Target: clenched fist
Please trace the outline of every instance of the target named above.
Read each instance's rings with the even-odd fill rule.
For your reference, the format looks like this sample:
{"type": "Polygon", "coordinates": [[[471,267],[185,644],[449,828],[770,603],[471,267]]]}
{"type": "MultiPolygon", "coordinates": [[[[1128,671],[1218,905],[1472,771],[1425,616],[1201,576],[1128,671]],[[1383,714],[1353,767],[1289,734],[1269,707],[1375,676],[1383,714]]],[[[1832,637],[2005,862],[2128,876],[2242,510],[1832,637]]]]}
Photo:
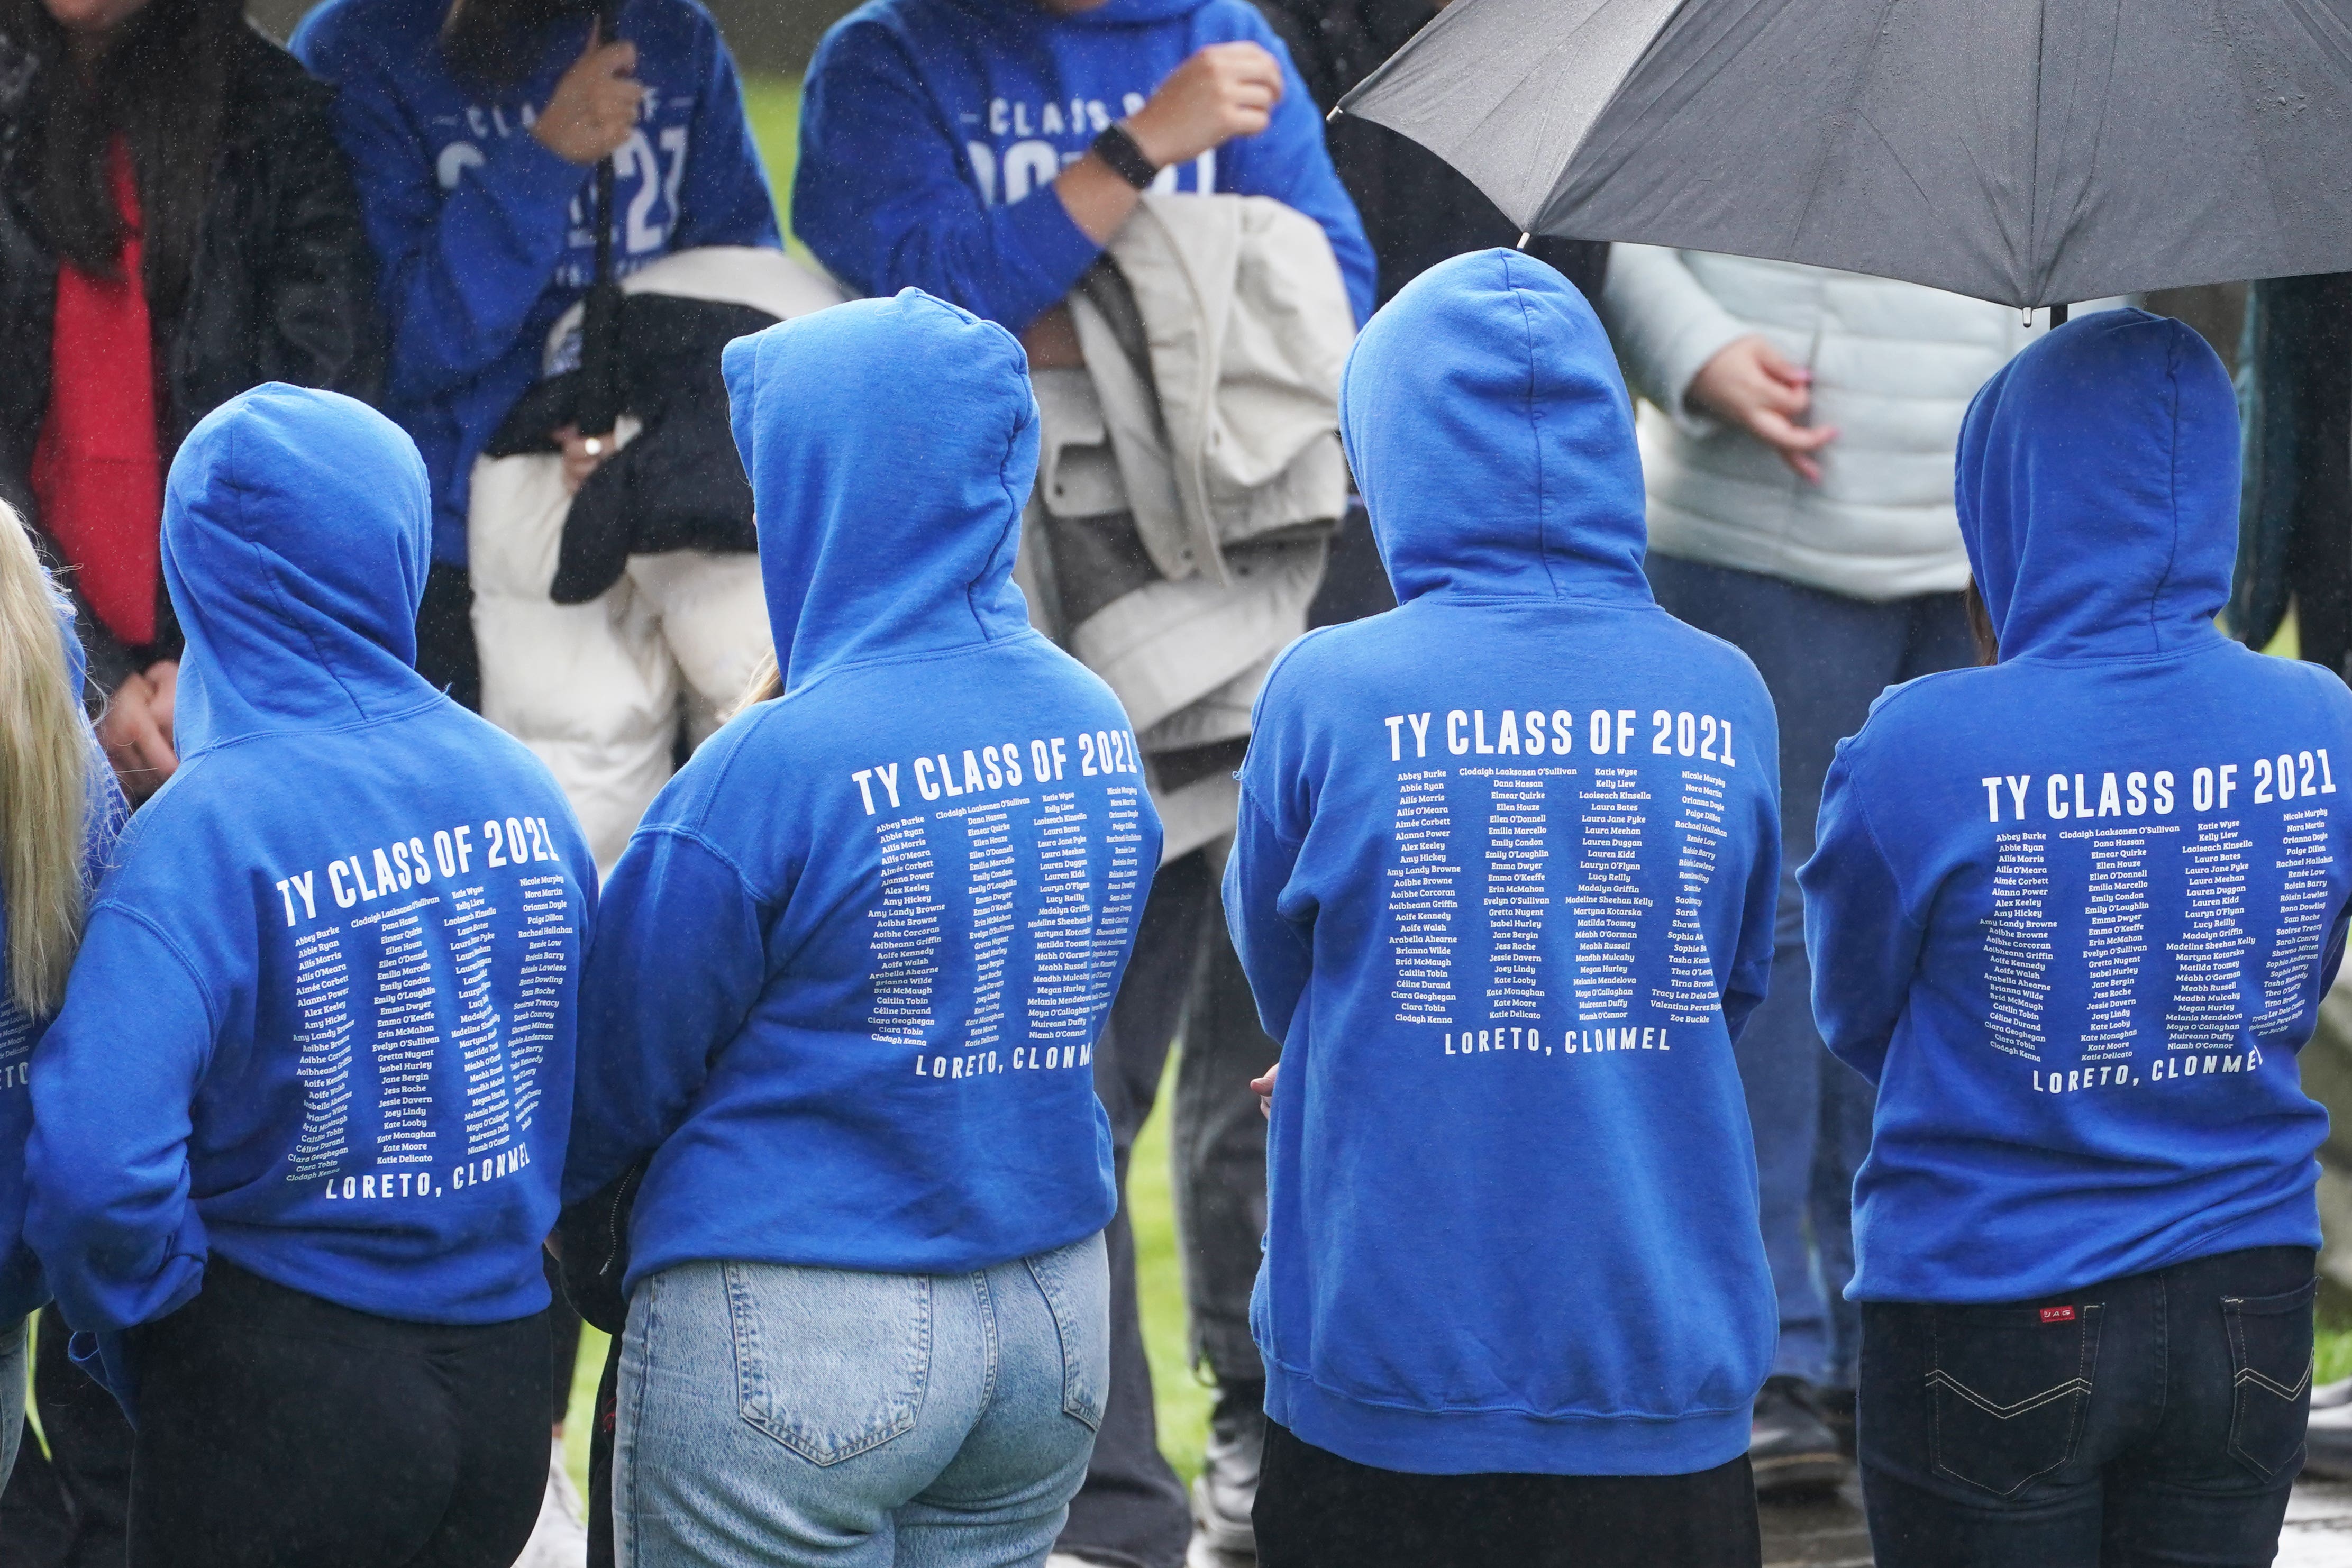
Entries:
{"type": "Polygon", "coordinates": [[[1274,55],[1256,43],[1239,41],[1203,46],[1173,72],[1126,122],[1145,156],[1161,167],[1191,160],[1237,137],[1254,135],[1266,130],[1271,110],[1284,94],[1281,68],[1274,55]]]}

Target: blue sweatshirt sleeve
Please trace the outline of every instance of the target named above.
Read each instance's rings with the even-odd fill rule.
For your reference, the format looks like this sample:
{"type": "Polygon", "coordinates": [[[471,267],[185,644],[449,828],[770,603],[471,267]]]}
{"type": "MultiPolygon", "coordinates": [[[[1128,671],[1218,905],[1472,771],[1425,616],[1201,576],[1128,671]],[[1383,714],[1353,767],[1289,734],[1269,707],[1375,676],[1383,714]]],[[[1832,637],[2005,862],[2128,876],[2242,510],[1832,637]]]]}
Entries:
{"type": "Polygon", "coordinates": [[[1812,1004],[1817,1025],[1831,1051],[1876,1084],[1880,1077],[1893,1032],[1905,1008],[1925,938],[1925,928],[1910,914],[1899,880],[1870,821],[1857,780],[1852,741],[1842,744],[1827,777],[1820,813],[1816,851],[1798,875],[1803,894],[1806,942],[1812,971],[1812,1004]]]}
{"type": "Polygon", "coordinates": [[[583,973],[572,1127],[562,1196],[567,1205],[598,1191],[675,1131],[722,1049],[740,1031],[768,981],[763,909],[735,866],[698,837],[675,828],[640,828],[602,890],[594,935],[583,973]]]}
{"type": "Polygon", "coordinates": [[[1754,826],[1761,847],[1751,868],[1733,962],[1722,1001],[1727,1031],[1736,1042],[1749,1017],[1767,996],[1773,962],[1776,921],[1781,874],[1780,834],[1777,806],[1759,812],[1762,819],[1754,826]]]}
{"type": "Polygon", "coordinates": [[[31,1076],[34,1126],[26,1149],[26,1233],[69,1324],[84,1332],[124,1329],[167,1314],[197,1293],[207,1254],[205,1228],[192,1200],[188,1145],[195,1092],[210,1059],[218,1023],[214,999],[177,945],[143,917],[103,903],[91,914],[61,1011],[37,1047],[31,1076]]]}
{"type": "Polygon", "coordinates": [[[670,241],[673,250],[721,245],[782,248],[782,241],[770,184],[748,121],[737,67],[716,28],[705,18],[698,48],[701,69],[687,167],[679,198],[681,210],[670,241]]]}
{"type": "Polygon", "coordinates": [[[358,186],[361,216],[380,266],[378,292],[390,340],[387,389],[394,398],[427,401],[471,379],[509,352],[568,244],[571,205],[589,179],[590,170],[561,158],[529,133],[484,140],[480,161],[466,165],[445,194],[424,139],[409,122],[396,69],[367,40],[326,37],[299,28],[291,47],[313,74],[337,87],[334,126],[358,186]]]}
{"type": "Polygon", "coordinates": [[[1229,928],[1265,1032],[1277,1042],[1284,1041],[1310,978],[1312,967],[1311,910],[1284,908],[1284,897],[1297,867],[1304,839],[1286,833],[1263,805],[1245,779],[1242,791],[1237,830],[1223,882],[1223,899],[1229,928]]]}
{"type": "Polygon", "coordinates": [[[799,165],[793,193],[793,230],[834,274],[864,296],[888,296],[912,285],[1018,332],[1066,295],[1099,253],[1049,187],[1011,205],[989,206],[968,177],[967,155],[897,39],[879,25],[858,23],[838,28],[822,44],[803,86],[799,165]]]}
{"type": "Polygon", "coordinates": [[[1279,37],[1252,10],[1253,39],[1276,55],[1284,72],[1285,90],[1263,133],[1227,143],[1217,156],[1232,162],[1237,193],[1270,196],[1316,221],[1324,230],[1340,270],[1359,330],[1370,320],[1377,300],[1377,262],[1355,205],[1337,174],[1326,142],[1323,116],[1279,37]]]}

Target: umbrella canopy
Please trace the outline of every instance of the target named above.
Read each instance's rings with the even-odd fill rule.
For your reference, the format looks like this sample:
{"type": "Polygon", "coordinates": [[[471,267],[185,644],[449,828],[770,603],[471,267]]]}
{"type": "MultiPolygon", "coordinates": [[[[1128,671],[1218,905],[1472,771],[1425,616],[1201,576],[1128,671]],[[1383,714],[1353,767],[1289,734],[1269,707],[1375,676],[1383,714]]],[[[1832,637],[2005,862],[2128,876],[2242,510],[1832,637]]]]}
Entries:
{"type": "Polygon", "coordinates": [[[1407,134],[1457,167],[1528,232],[1587,239],[1634,241],[1802,262],[1901,279],[2023,308],[2162,288],[2352,268],[2352,0],[1458,0],[1342,101],[1339,109],[1407,134]]]}

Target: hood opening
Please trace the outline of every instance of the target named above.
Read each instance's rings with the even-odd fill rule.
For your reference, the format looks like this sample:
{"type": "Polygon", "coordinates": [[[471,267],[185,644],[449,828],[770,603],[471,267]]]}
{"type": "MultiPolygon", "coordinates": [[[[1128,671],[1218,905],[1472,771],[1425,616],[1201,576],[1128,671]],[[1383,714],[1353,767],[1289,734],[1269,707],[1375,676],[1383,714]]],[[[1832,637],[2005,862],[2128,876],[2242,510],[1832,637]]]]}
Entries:
{"type": "Polygon", "coordinates": [[[1955,470],[1959,528],[2001,657],[2158,657],[2219,637],[2213,622],[2227,597],[2237,542],[2240,478],[2239,426],[2233,390],[2216,353],[2190,327],[2138,310],[2115,310],[2080,318],[2051,331],[1995,374],[1977,395],[1962,428],[1955,470]]]}
{"type": "Polygon", "coordinates": [[[892,299],[850,301],[730,342],[722,360],[737,446],[751,480],[770,620],[787,692],[842,663],[995,640],[1027,628],[1026,604],[1012,579],[1021,517],[1034,482],[1040,435],[1024,353],[1009,331],[912,288],[892,299]]]}
{"type": "Polygon", "coordinates": [[[1644,490],[1630,400],[1606,334],[1583,294],[1551,267],[1517,251],[1497,248],[1452,258],[1421,275],[1381,308],[1357,340],[1342,376],[1341,436],[1383,560],[1401,604],[1436,591],[1648,601],[1644,490]]]}
{"type": "Polygon", "coordinates": [[[184,755],[242,734],[290,728],[328,727],[381,719],[430,699],[433,690],[415,670],[416,617],[430,562],[430,499],[425,468],[410,437],[375,409],[340,395],[269,383],[233,398],[197,424],[175,457],[166,485],[162,542],[163,569],[185,640],[173,728],[184,755]]]}

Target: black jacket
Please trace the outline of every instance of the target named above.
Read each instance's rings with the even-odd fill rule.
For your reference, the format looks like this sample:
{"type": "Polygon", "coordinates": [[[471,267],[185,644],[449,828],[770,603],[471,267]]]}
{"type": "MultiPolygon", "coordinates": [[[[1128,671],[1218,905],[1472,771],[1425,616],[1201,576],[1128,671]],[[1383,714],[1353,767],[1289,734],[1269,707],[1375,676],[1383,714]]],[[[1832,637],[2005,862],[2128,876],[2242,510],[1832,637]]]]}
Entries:
{"type": "Polygon", "coordinates": [[[2232,634],[2254,647],[2265,647],[2275,636],[2291,603],[2297,611],[2302,657],[2352,679],[2352,274],[2326,274],[2263,280],[2251,284],[2238,371],[2243,462],[2240,549],[2227,622],[2232,634]]]}
{"type": "MultiPolygon", "coordinates": [[[[213,195],[203,214],[183,307],[157,347],[158,449],[166,467],[193,425],[226,400],[264,381],[278,380],[372,398],[381,382],[383,348],[374,303],[374,263],[362,226],[356,195],[327,117],[331,93],[259,33],[240,28],[233,41],[213,195]]],[[[0,37],[0,493],[25,516],[55,564],[61,560],[39,526],[29,479],[33,455],[48,404],[57,265],[32,213],[23,110],[37,62],[0,37]]],[[[77,598],[77,625],[89,658],[91,689],[104,694],[154,658],[176,657],[180,640],[166,601],[161,605],[156,644],[137,649],[122,647],[77,598]]]]}
{"type": "MultiPolygon", "coordinates": [[[[556,604],[583,604],[599,597],[623,576],[629,556],[689,550],[715,552],[756,552],[752,495],[735,445],[719,356],[729,342],[774,324],[778,318],[744,304],[645,292],[625,297],[616,321],[621,410],[642,421],[638,435],[586,479],[569,506],[550,596],[556,604]]],[[[557,449],[548,432],[577,419],[581,373],[575,370],[541,381],[520,399],[483,449],[491,458],[557,449]]]]}
{"type": "MultiPolygon", "coordinates": [[[[1518,244],[1520,231],[1467,178],[1416,142],[1370,121],[1342,115],[1327,127],[1327,140],[1336,169],[1359,211],[1378,259],[1379,301],[1384,303],[1422,271],[1457,254],[1518,244]]],[[[1309,89],[1326,111],[1437,15],[1432,0],[1256,0],[1260,9],[1284,40],[1309,89]]],[[[1562,271],[1588,297],[1597,298],[1605,273],[1608,247],[1604,243],[1544,238],[1530,242],[1528,251],[1562,271]]]]}

